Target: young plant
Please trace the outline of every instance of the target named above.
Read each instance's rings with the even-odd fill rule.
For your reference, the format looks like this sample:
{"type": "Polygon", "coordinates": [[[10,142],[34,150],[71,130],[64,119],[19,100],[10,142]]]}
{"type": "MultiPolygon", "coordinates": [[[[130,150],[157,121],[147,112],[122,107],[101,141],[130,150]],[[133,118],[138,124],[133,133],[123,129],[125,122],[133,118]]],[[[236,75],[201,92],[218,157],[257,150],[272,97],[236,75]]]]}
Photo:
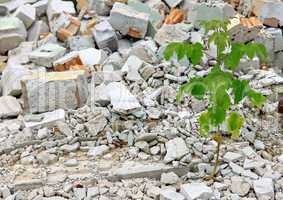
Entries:
{"type": "Polygon", "coordinates": [[[194,66],[201,62],[205,49],[210,47],[212,43],[217,47],[217,55],[216,59],[217,63],[205,77],[194,77],[189,79],[188,82],[180,86],[176,98],[177,102],[180,102],[185,93],[189,94],[199,100],[203,100],[206,96],[209,102],[208,109],[204,112],[202,112],[198,120],[199,126],[199,132],[201,136],[207,136],[211,133],[213,138],[217,143],[216,159],[213,171],[211,175],[212,178],[216,177],[219,162],[220,146],[222,142],[222,134],[225,132],[221,128],[224,123],[226,123],[227,130],[232,138],[237,138],[240,134],[240,130],[243,126],[245,121],[243,116],[236,110],[240,110],[237,106],[240,102],[244,101],[247,97],[254,106],[261,107],[266,99],[263,95],[257,92],[250,87],[248,81],[238,79],[234,72],[240,64],[240,59],[246,56],[251,60],[257,55],[263,63],[267,58],[267,53],[265,48],[262,44],[251,42],[246,44],[237,42],[232,44],[228,30],[229,21],[222,21],[215,20],[207,22],[203,22],[202,25],[208,38],[206,47],[199,43],[170,43],[166,48],[164,52],[164,59],[169,60],[175,53],[178,60],[185,58],[189,60],[194,66]]]}

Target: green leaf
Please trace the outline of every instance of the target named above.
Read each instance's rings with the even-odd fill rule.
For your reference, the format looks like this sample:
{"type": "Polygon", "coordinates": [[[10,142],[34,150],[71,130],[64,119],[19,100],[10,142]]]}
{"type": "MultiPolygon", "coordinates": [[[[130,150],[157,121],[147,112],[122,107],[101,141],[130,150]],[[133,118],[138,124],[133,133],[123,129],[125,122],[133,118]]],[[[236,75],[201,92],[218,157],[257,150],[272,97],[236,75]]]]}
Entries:
{"type": "Polygon", "coordinates": [[[226,113],[225,109],[221,108],[223,107],[217,106],[216,106],[209,108],[208,111],[210,115],[211,119],[211,124],[215,127],[216,127],[222,124],[224,121],[226,117],[226,113]]]}
{"type": "Polygon", "coordinates": [[[243,100],[246,95],[247,95],[247,91],[249,88],[248,81],[244,80],[234,80],[232,81],[232,85],[234,96],[234,103],[237,104],[242,100],[243,100]]]}
{"type": "Polygon", "coordinates": [[[182,85],[179,89],[177,93],[176,99],[178,103],[179,102],[180,102],[184,94],[187,93],[191,94],[191,95],[200,100],[202,99],[206,92],[206,86],[204,82],[202,77],[197,77],[199,78],[194,78],[190,79],[188,83],[182,85]]]}
{"type": "Polygon", "coordinates": [[[229,117],[228,117],[226,122],[227,126],[227,128],[232,137],[232,138],[236,138],[239,137],[240,133],[240,130],[244,124],[244,119],[239,113],[235,112],[231,112],[229,117]]]}
{"type": "Polygon", "coordinates": [[[232,74],[229,72],[225,72],[220,69],[220,67],[216,66],[208,73],[208,74],[204,79],[204,81],[207,86],[212,93],[215,93],[218,88],[221,87],[222,87],[227,90],[228,89],[229,89],[232,83],[232,74]]]}
{"type": "Polygon", "coordinates": [[[167,45],[165,49],[163,54],[165,59],[168,60],[173,56],[176,48],[176,43],[169,43],[171,44],[167,45]]]}
{"type": "Polygon", "coordinates": [[[230,107],[230,98],[226,91],[224,87],[219,87],[216,91],[214,98],[215,100],[215,106],[219,107],[224,110],[228,110],[230,107]]]}
{"type": "Polygon", "coordinates": [[[198,120],[200,126],[199,130],[201,135],[202,136],[206,137],[208,134],[210,130],[210,116],[209,112],[203,112],[200,116],[198,120]]]}
{"type": "Polygon", "coordinates": [[[198,43],[194,43],[196,44],[193,44],[193,46],[190,58],[192,64],[195,65],[199,64],[200,63],[203,56],[203,48],[202,44],[198,43]]]}
{"type": "Polygon", "coordinates": [[[228,55],[224,60],[224,62],[225,66],[232,70],[235,70],[239,64],[240,63],[240,59],[244,56],[243,45],[240,43],[233,43],[231,48],[231,52],[228,55]]]}
{"type": "Polygon", "coordinates": [[[266,97],[262,95],[262,94],[251,89],[250,88],[247,92],[247,95],[251,101],[253,105],[260,108],[265,102],[266,101],[266,97]]]}

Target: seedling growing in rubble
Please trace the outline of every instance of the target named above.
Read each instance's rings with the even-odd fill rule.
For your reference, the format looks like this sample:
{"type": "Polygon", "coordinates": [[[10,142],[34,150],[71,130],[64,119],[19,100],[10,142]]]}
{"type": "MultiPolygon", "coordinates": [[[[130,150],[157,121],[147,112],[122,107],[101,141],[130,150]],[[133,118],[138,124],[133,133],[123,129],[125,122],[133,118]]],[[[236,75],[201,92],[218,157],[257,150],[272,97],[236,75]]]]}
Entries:
{"type": "Polygon", "coordinates": [[[228,31],[229,21],[221,21],[215,20],[207,22],[203,22],[202,26],[208,36],[208,40],[205,45],[198,43],[172,43],[167,46],[164,52],[164,59],[169,60],[175,53],[178,60],[185,58],[189,60],[194,65],[199,64],[204,54],[204,49],[210,47],[212,43],[217,46],[217,55],[216,59],[217,63],[205,77],[194,77],[189,79],[188,82],[180,86],[176,98],[177,102],[181,101],[184,94],[187,93],[199,100],[203,100],[207,98],[209,102],[208,109],[204,112],[202,112],[198,120],[199,126],[199,132],[201,136],[207,136],[212,133],[212,139],[217,142],[216,158],[214,168],[210,178],[215,178],[217,173],[217,169],[219,162],[220,146],[223,140],[222,135],[225,131],[220,129],[224,123],[226,123],[227,131],[232,138],[236,138],[240,136],[240,131],[245,121],[243,116],[238,112],[239,108],[237,106],[240,102],[244,101],[247,97],[254,106],[261,107],[266,99],[263,95],[251,89],[247,80],[239,80],[234,73],[240,63],[240,59],[245,56],[252,60],[257,55],[263,63],[267,58],[267,53],[265,48],[262,44],[251,42],[246,44],[237,42],[232,44],[228,31]]]}

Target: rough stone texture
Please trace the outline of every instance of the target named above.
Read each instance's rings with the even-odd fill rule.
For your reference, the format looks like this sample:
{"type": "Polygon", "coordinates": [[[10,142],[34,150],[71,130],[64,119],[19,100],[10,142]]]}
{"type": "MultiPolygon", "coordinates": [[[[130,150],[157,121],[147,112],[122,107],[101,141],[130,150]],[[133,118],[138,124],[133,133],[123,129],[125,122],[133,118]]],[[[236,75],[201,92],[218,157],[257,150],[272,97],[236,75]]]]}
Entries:
{"type": "Polygon", "coordinates": [[[24,109],[29,112],[34,113],[50,111],[60,108],[67,109],[74,109],[83,106],[86,102],[88,94],[87,87],[87,81],[83,71],[70,71],[66,72],[54,72],[33,74],[28,76],[23,77],[22,82],[24,105],[24,109]]]}
{"type": "Polygon", "coordinates": [[[176,192],[169,189],[167,190],[162,190],[160,193],[160,200],[185,200],[185,197],[179,193],[176,192]]]}
{"type": "Polygon", "coordinates": [[[194,183],[190,184],[187,184],[181,185],[181,193],[189,200],[195,200],[199,199],[206,200],[210,200],[213,196],[213,192],[211,188],[207,186],[203,183],[194,183]]]}
{"type": "Polygon", "coordinates": [[[265,199],[274,199],[274,187],[273,182],[271,178],[262,178],[258,180],[255,180],[253,183],[254,190],[258,199],[262,200],[265,199]]]}
{"type": "Polygon", "coordinates": [[[39,115],[39,119],[41,120],[34,120],[24,121],[24,123],[25,127],[30,128],[37,128],[43,126],[47,126],[53,127],[56,122],[59,121],[64,121],[65,119],[65,111],[63,109],[60,109],[50,112],[43,113],[42,115],[39,115]]]}
{"type": "Polygon", "coordinates": [[[189,36],[189,31],[193,28],[191,25],[180,23],[181,24],[176,24],[172,25],[168,24],[164,24],[157,32],[154,37],[155,41],[160,45],[165,45],[171,42],[182,42],[188,40],[189,36]]]}
{"type": "Polygon", "coordinates": [[[281,27],[283,24],[283,15],[282,11],[283,7],[283,3],[280,1],[263,0],[259,0],[257,1],[253,1],[253,4],[252,9],[253,13],[261,19],[270,19],[274,18],[278,20],[281,27]]]}
{"type": "Polygon", "coordinates": [[[25,26],[22,21],[15,17],[1,17],[0,20],[0,53],[4,53],[11,49],[16,48],[19,44],[25,40],[27,36],[27,32],[26,31],[25,26]]]}
{"type": "Polygon", "coordinates": [[[20,6],[15,12],[13,15],[21,20],[22,20],[26,27],[27,28],[29,28],[35,20],[36,18],[36,10],[32,5],[28,4],[23,4],[25,5],[20,6]]]}
{"type": "Polygon", "coordinates": [[[122,72],[127,74],[125,78],[131,81],[137,81],[142,79],[141,75],[139,73],[139,69],[143,66],[144,62],[142,60],[135,56],[130,56],[127,60],[125,64],[124,65],[121,70],[122,72]]]}
{"type": "Polygon", "coordinates": [[[51,67],[52,67],[52,63],[63,56],[65,54],[66,50],[65,48],[57,44],[48,43],[40,47],[29,54],[29,59],[36,64],[40,66],[51,67]]]}
{"type": "Polygon", "coordinates": [[[146,36],[149,18],[148,14],[143,13],[135,11],[135,10],[128,6],[124,4],[120,3],[115,3],[111,11],[109,21],[112,26],[114,29],[119,31],[124,35],[129,35],[135,38],[142,38],[146,36]]]}
{"type": "Polygon", "coordinates": [[[59,16],[61,13],[65,12],[70,14],[74,14],[76,13],[73,2],[69,1],[56,0],[53,0],[49,1],[47,9],[47,15],[49,20],[51,20],[55,17],[59,16]]]}
{"type": "Polygon", "coordinates": [[[171,140],[167,142],[166,141],[166,146],[167,152],[165,156],[164,160],[166,163],[170,162],[174,160],[178,160],[182,158],[182,157],[188,153],[188,149],[185,142],[182,138],[176,138],[171,140]]]}
{"type": "Polygon", "coordinates": [[[0,118],[13,117],[15,117],[19,115],[22,111],[22,109],[19,103],[15,97],[9,96],[3,96],[1,97],[0,98],[0,118]]]}
{"type": "Polygon", "coordinates": [[[49,27],[44,21],[40,20],[38,21],[37,21],[32,25],[28,31],[28,41],[35,41],[39,40],[40,34],[49,32],[49,27]]]}
{"type": "Polygon", "coordinates": [[[199,25],[200,21],[207,21],[215,19],[219,20],[223,20],[227,18],[233,17],[236,14],[233,8],[230,4],[225,3],[221,3],[219,2],[212,6],[209,6],[211,5],[205,3],[195,4],[190,12],[188,12],[188,16],[187,19],[191,22],[196,25],[199,25]]]}
{"type": "Polygon", "coordinates": [[[249,183],[245,182],[243,178],[241,177],[236,177],[236,176],[231,178],[231,191],[234,193],[239,195],[240,196],[245,196],[249,191],[251,187],[249,183]]]}
{"type": "Polygon", "coordinates": [[[93,31],[93,35],[95,39],[97,46],[101,49],[109,49],[112,51],[114,51],[118,49],[118,40],[116,34],[114,30],[109,22],[105,20],[95,25],[93,31]]]}

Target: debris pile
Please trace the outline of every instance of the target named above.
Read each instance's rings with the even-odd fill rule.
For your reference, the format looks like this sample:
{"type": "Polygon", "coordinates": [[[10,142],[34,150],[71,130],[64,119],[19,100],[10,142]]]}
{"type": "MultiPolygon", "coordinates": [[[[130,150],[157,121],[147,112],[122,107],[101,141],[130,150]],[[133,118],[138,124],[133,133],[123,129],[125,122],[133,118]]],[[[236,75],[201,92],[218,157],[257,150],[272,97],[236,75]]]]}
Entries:
{"type": "Polygon", "coordinates": [[[283,200],[283,140],[282,136],[283,52],[283,2],[279,0],[237,0],[233,1],[161,0],[0,0],[0,58],[1,80],[0,117],[0,200],[89,200],[93,199],[106,200],[127,199],[200,200],[283,200]],[[217,170],[219,177],[214,181],[204,179],[213,172],[213,161],[217,143],[198,135],[198,115],[207,108],[207,104],[186,95],[183,104],[176,104],[176,93],[180,84],[195,76],[205,76],[215,63],[217,48],[213,43],[203,56],[201,65],[194,66],[187,60],[178,60],[175,55],[170,61],[165,61],[163,54],[165,47],[171,42],[206,42],[205,32],[200,25],[203,20],[221,20],[230,19],[229,32],[233,42],[245,42],[256,41],[264,44],[268,51],[269,58],[267,63],[260,63],[258,57],[252,60],[242,59],[240,67],[235,73],[241,79],[250,81],[250,86],[269,98],[262,109],[249,108],[247,101],[239,106],[246,122],[237,141],[225,141],[220,150],[221,162],[217,170]]]}

